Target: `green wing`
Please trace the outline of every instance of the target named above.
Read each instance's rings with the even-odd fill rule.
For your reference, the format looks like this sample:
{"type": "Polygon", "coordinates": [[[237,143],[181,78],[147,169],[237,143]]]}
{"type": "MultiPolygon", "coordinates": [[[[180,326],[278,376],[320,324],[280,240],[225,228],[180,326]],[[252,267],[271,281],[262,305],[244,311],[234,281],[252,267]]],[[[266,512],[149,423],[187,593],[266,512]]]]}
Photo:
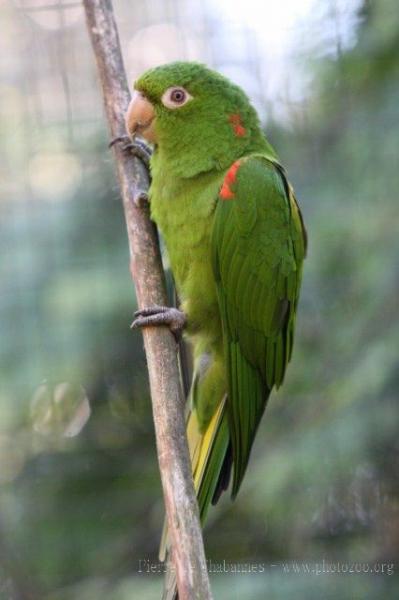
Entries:
{"type": "Polygon", "coordinates": [[[228,378],[228,413],[234,465],[233,498],[237,493],[244,475],[255,434],[272,388],[281,384],[292,351],[296,311],[301,278],[302,264],[306,249],[306,236],[301,216],[292,191],[279,164],[262,155],[254,155],[240,160],[224,180],[229,187],[228,199],[220,199],[216,208],[212,237],[212,256],[222,322],[228,378]]]}

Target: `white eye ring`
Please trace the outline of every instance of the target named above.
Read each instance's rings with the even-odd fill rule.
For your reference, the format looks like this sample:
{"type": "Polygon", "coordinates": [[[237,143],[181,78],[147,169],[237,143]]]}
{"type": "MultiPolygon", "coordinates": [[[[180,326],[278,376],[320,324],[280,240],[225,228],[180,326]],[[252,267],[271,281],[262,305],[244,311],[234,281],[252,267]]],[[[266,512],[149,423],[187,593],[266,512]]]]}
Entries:
{"type": "Polygon", "coordinates": [[[164,106],[170,109],[175,109],[179,108],[185,104],[193,98],[183,87],[174,86],[167,89],[162,96],[162,102],[164,106]]]}

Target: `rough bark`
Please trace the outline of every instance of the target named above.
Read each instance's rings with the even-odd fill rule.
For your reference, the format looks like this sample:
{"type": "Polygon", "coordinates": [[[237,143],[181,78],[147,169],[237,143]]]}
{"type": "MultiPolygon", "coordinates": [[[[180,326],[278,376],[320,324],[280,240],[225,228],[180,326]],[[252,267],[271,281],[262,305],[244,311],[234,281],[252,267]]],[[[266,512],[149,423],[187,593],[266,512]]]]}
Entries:
{"type": "MultiPolygon", "coordinates": [[[[207,600],[211,597],[197,503],[193,485],[184,421],[184,402],[180,382],[176,350],[176,342],[167,327],[147,328],[143,330],[144,343],[149,374],[158,456],[173,557],[180,600],[207,600]]],[[[148,175],[140,159],[127,155],[117,143],[114,148],[118,177],[122,195],[130,249],[131,272],[135,287],[139,308],[156,304],[167,305],[165,281],[155,226],[150,220],[147,208],[138,208],[136,199],[148,189],[148,175]]],[[[95,54],[111,139],[124,134],[124,116],[130,99],[111,0],[83,0],[89,34],[95,54]]]]}

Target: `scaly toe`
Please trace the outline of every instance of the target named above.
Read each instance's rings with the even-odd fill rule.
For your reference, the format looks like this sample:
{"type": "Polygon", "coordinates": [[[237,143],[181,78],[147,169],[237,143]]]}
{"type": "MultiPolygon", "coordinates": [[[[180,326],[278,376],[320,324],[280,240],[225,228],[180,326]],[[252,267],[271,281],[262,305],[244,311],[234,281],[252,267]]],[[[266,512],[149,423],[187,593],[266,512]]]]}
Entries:
{"type": "Polygon", "coordinates": [[[136,318],[142,316],[148,316],[160,313],[165,311],[168,310],[168,307],[163,307],[158,305],[155,305],[141,309],[138,310],[134,312],[134,317],[136,318]]]}
{"type": "Polygon", "coordinates": [[[150,161],[152,153],[151,149],[143,142],[137,140],[131,141],[129,138],[127,143],[123,146],[123,151],[128,151],[132,154],[140,159],[149,170],[150,167],[150,161]]]}
{"type": "Polygon", "coordinates": [[[139,310],[134,313],[134,320],[131,326],[131,328],[135,329],[139,327],[152,326],[167,325],[177,339],[180,335],[186,323],[186,314],[176,308],[155,305],[150,307],[144,308],[139,310]]]}
{"type": "Polygon", "coordinates": [[[131,143],[131,142],[130,138],[126,135],[121,135],[123,136],[118,136],[114,138],[109,142],[108,147],[111,148],[116,144],[119,143],[127,144],[131,143]]]}

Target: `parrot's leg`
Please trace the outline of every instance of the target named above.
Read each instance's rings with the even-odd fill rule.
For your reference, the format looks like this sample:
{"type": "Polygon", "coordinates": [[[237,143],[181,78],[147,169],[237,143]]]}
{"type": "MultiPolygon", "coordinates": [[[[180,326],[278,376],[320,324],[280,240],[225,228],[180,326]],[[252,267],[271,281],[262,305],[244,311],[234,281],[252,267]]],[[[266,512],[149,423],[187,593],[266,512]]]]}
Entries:
{"type": "Polygon", "coordinates": [[[184,312],[176,308],[155,305],[150,307],[139,310],[134,313],[134,320],[131,326],[131,328],[162,325],[168,325],[170,329],[178,341],[182,331],[186,323],[186,316],[184,312]]]}
{"type": "Polygon", "coordinates": [[[222,351],[216,352],[211,351],[205,352],[199,356],[195,363],[195,368],[197,379],[193,384],[193,403],[197,410],[197,416],[201,432],[205,431],[215,411],[226,392],[227,386],[224,358],[222,351]]]}

